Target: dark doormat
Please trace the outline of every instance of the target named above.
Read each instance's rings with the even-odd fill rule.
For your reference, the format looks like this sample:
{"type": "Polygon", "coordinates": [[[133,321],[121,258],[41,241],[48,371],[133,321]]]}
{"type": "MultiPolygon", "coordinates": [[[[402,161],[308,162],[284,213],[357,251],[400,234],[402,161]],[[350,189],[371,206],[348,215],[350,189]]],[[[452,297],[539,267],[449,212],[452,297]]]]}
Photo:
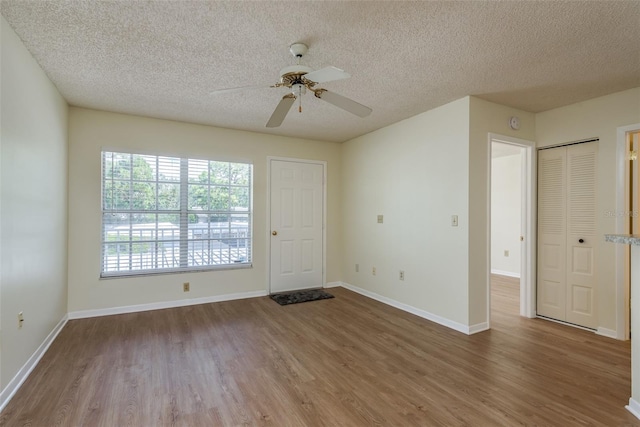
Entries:
{"type": "Polygon", "coordinates": [[[283,305],[293,304],[326,299],[334,298],[334,296],[323,290],[319,289],[314,289],[312,290],[308,290],[298,291],[287,293],[271,294],[270,298],[278,303],[278,304],[283,305]]]}

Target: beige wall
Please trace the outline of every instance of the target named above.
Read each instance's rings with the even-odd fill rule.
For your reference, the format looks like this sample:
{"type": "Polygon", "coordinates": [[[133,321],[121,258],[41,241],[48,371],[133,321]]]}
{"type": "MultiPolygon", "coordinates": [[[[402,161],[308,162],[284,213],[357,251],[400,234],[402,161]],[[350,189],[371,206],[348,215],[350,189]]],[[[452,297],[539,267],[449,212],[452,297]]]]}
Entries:
{"type": "Polygon", "coordinates": [[[340,238],[341,223],[339,210],[341,173],[340,148],[338,144],[216,128],[198,125],[76,108],[71,108],[69,124],[70,141],[69,170],[69,312],[208,297],[254,291],[266,291],[268,278],[267,251],[267,156],[278,156],[327,161],[328,172],[327,235],[327,282],[340,280],[342,252],[340,238]],[[227,160],[251,161],[254,166],[254,217],[253,268],[247,269],[147,276],[100,280],[100,244],[101,212],[100,207],[101,149],[140,150],[146,152],[227,160]],[[190,281],[191,291],[187,294],[182,291],[182,282],[190,281]]]}
{"type": "Polygon", "coordinates": [[[0,309],[1,331],[0,390],[5,388],[67,312],[67,104],[4,19],[0,17],[2,39],[1,52],[1,76],[0,203],[0,309]],[[17,315],[22,310],[25,320],[22,328],[18,328],[17,315]]]}
{"type": "MultiPolygon", "coordinates": [[[[616,216],[604,213],[616,211],[616,161],[617,127],[640,123],[640,87],[537,114],[536,120],[537,146],[542,147],[595,138],[599,138],[598,167],[597,235],[602,235],[616,232],[615,226],[616,216]]],[[[598,260],[596,266],[598,277],[597,295],[599,327],[616,332],[616,310],[615,245],[601,240],[597,246],[598,260]]]]}

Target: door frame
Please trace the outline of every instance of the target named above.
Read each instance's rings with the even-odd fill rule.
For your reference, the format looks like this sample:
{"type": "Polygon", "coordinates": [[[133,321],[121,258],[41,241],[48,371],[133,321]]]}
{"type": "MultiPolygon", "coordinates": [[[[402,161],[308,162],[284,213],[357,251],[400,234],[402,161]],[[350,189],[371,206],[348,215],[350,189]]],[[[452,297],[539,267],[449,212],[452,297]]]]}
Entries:
{"type": "Polygon", "coordinates": [[[321,165],[323,169],[322,197],[323,201],[322,220],[322,288],[326,287],[326,228],[327,206],[327,162],[325,161],[273,156],[267,156],[267,189],[266,202],[267,206],[266,219],[266,264],[267,262],[266,275],[267,293],[271,294],[271,171],[272,161],[283,161],[288,162],[321,165]]]}
{"type": "MultiPolygon", "coordinates": [[[[615,245],[615,254],[616,310],[616,338],[622,340],[630,340],[630,281],[629,270],[630,260],[628,255],[629,245],[615,245]]],[[[627,213],[632,209],[628,205],[627,160],[626,135],[630,132],[640,130],[640,123],[630,125],[617,128],[616,161],[616,205],[615,234],[629,234],[627,213]]]]}
{"type": "Polygon", "coordinates": [[[536,229],[536,154],[535,141],[526,140],[488,132],[488,154],[487,229],[489,233],[487,241],[487,316],[490,320],[491,308],[491,194],[492,156],[492,143],[495,142],[517,146],[524,149],[522,153],[521,183],[522,187],[521,224],[521,230],[524,240],[521,245],[520,310],[520,316],[531,318],[536,318],[536,244],[537,240],[536,229]]]}

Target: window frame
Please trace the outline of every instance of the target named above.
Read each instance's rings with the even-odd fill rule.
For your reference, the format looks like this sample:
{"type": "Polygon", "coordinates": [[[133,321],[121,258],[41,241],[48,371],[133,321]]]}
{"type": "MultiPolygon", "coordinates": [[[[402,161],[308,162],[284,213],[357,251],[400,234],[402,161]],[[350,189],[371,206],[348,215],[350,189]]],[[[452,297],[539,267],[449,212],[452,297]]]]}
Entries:
{"type": "MultiPolygon", "coordinates": [[[[109,279],[125,277],[253,268],[254,240],[253,228],[254,212],[253,206],[254,176],[254,164],[248,160],[236,161],[180,155],[175,155],[116,149],[102,148],[100,154],[101,184],[100,201],[101,205],[100,238],[100,279],[109,279]],[[152,244],[156,248],[144,253],[151,254],[152,261],[145,261],[158,264],[160,247],[167,241],[160,237],[161,224],[160,215],[178,215],[178,225],[174,225],[172,236],[178,231],[178,239],[169,239],[173,246],[173,258],[178,253],[178,266],[166,267],[142,268],[144,257],[140,256],[140,268],[135,268],[132,261],[134,244],[152,244]],[[128,245],[129,268],[121,269],[119,254],[115,268],[109,268],[110,262],[108,258],[109,247],[115,243],[108,241],[108,226],[105,220],[107,215],[130,215],[125,224],[129,226],[128,240],[123,240],[122,244],[128,245]],[[223,245],[223,238],[229,243],[235,239],[237,248],[244,242],[244,261],[232,260],[231,244],[227,245],[228,262],[213,263],[215,250],[210,248],[205,252],[209,262],[198,265],[190,265],[189,253],[195,254],[197,242],[210,244],[215,241],[218,245],[223,245]],[[229,199],[227,209],[212,209],[210,204],[206,210],[193,209],[189,192],[190,185],[204,187],[209,195],[212,187],[228,189],[229,199]],[[106,187],[108,183],[123,182],[130,182],[128,208],[107,207],[106,197],[107,193],[106,187]],[[155,184],[154,209],[133,209],[134,195],[133,183],[155,184]],[[121,179],[107,176],[107,155],[129,156],[129,178],[121,179]],[[133,227],[135,223],[132,216],[137,214],[144,215],[155,215],[155,222],[148,222],[155,225],[151,232],[154,237],[148,240],[136,241],[133,227]],[[178,209],[160,209],[159,184],[170,183],[179,186],[178,209]],[[153,179],[148,180],[134,179],[134,156],[155,158],[156,166],[153,179]],[[177,160],[179,164],[179,180],[160,179],[159,159],[177,160]],[[189,172],[191,162],[206,162],[207,182],[191,182],[189,172]],[[247,189],[246,210],[236,210],[231,201],[231,188],[247,189]],[[212,163],[227,164],[229,169],[228,181],[211,183],[212,163]],[[190,228],[193,215],[198,215],[197,224],[202,216],[206,216],[206,238],[195,238],[194,228],[190,228]],[[232,183],[231,171],[234,165],[248,168],[247,184],[232,183]],[[244,237],[232,236],[233,216],[247,218],[246,227],[238,227],[235,232],[245,231],[244,237]],[[226,227],[213,227],[213,216],[226,216],[226,227]],[[214,229],[218,230],[218,237],[213,239],[214,229]],[[221,237],[226,229],[230,234],[221,237]],[[177,242],[179,249],[174,250],[177,242]]],[[[118,231],[115,245],[120,246],[120,235],[118,231]]],[[[222,261],[223,251],[220,247],[217,252],[222,261]]],[[[142,237],[145,227],[137,229],[142,237]]],[[[241,253],[240,249],[235,249],[236,256],[241,253]]],[[[207,200],[211,202],[211,194],[207,200]]]]}

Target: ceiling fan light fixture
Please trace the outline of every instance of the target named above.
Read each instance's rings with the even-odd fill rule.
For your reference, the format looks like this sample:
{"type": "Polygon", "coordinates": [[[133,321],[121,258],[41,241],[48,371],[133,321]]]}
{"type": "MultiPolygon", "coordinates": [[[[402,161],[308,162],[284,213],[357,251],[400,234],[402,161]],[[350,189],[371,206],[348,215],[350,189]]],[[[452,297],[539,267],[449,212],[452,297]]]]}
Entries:
{"type": "Polygon", "coordinates": [[[302,96],[307,93],[306,92],[306,88],[305,84],[301,83],[296,83],[291,86],[291,88],[292,94],[297,97],[298,101],[299,101],[299,105],[298,109],[299,113],[302,113],[302,96]]]}
{"type": "Polygon", "coordinates": [[[304,84],[300,83],[297,83],[292,85],[291,90],[294,95],[299,96],[306,94],[306,87],[304,84]]]}

